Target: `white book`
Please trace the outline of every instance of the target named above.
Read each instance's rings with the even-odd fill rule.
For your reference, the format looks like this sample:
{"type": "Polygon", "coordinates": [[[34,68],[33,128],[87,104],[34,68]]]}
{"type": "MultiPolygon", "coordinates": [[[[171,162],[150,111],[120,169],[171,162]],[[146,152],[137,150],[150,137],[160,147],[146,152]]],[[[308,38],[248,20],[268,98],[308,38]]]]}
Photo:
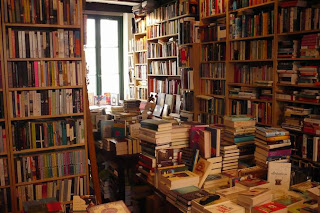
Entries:
{"type": "Polygon", "coordinates": [[[22,57],[25,58],[26,58],[26,42],[25,35],[25,31],[22,31],[22,35],[21,33],[22,39],[22,57]]]}
{"type": "Polygon", "coordinates": [[[42,58],[42,54],[41,41],[41,34],[39,30],[37,33],[36,39],[37,38],[36,42],[37,40],[37,51],[38,53],[37,54],[38,58],[42,58]]]}
{"type": "Polygon", "coordinates": [[[33,48],[32,47],[33,52],[33,56],[34,58],[38,58],[39,57],[38,53],[38,49],[37,36],[35,32],[33,31],[31,31],[32,36],[33,40],[32,42],[33,48]]]}
{"type": "Polygon", "coordinates": [[[59,58],[63,58],[65,57],[64,52],[65,54],[64,47],[64,31],[61,29],[59,29],[58,32],[58,49],[59,51],[58,56],[59,58]]]}
{"type": "Polygon", "coordinates": [[[70,52],[70,56],[68,57],[72,57],[70,58],[74,57],[74,41],[73,37],[74,37],[73,31],[69,31],[69,40],[70,52]]]}
{"type": "Polygon", "coordinates": [[[71,191],[72,183],[72,179],[68,179],[68,185],[67,194],[66,201],[71,201],[71,191]]]}
{"type": "Polygon", "coordinates": [[[18,47],[19,51],[19,58],[22,58],[23,57],[22,50],[23,52],[22,41],[22,31],[18,31],[18,43],[19,49],[18,47]]]}

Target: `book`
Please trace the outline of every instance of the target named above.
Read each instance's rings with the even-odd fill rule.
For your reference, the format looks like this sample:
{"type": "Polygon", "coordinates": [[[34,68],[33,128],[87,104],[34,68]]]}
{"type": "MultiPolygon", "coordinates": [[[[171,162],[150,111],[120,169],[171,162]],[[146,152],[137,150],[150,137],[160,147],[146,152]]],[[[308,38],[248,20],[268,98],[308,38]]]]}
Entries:
{"type": "Polygon", "coordinates": [[[92,207],[88,208],[88,213],[101,213],[111,211],[122,213],[130,213],[129,209],[127,207],[124,203],[123,201],[114,201],[116,202],[112,202],[104,204],[97,205],[92,207]]]}
{"type": "Polygon", "coordinates": [[[203,185],[211,170],[212,170],[213,164],[203,158],[200,157],[194,168],[193,173],[197,174],[199,177],[199,183],[198,187],[201,188],[202,188],[203,185]]]}
{"type": "Polygon", "coordinates": [[[149,120],[145,120],[141,121],[141,127],[144,128],[145,128],[157,131],[161,131],[163,129],[167,129],[172,127],[172,123],[171,123],[167,121],[162,120],[158,120],[148,119],[149,120]]]}
{"type": "Polygon", "coordinates": [[[211,157],[211,151],[210,153],[211,147],[211,132],[206,130],[200,130],[200,134],[199,147],[200,155],[207,159],[211,157]]]}
{"type": "Polygon", "coordinates": [[[272,202],[258,206],[253,207],[252,210],[253,213],[267,212],[278,213],[282,213],[283,211],[283,213],[287,212],[287,207],[281,204],[275,202],[272,202]]]}
{"type": "Polygon", "coordinates": [[[219,199],[213,201],[206,204],[205,205],[201,204],[201,200],[206,198],[207,197],[200,198],[193,200],[192,200],[191,204],[192,202],[192,208],[194,208],[200,211],[203,211],[210,208],[214,207],[214,206],[226,203],[229,203],[230,201],[228,199],[221,196],[219,199]]]}
{"type": "Polygon", "coordinates": [[[291,163],[285,163],[269,162],[268,177],[268,182],[270,182],[270,189],[277,190],[282,190],[287,191],[289,190],[291,173],[291,163]]]}
{"type": "Polygon", "coordinates": [[[294,206],[294,205],[303,204],[304,201],[305,200],[297,196],[287,195],[285,196],[283,196],[276,199],[273,201],[279,203],[288,207],[288,208],[294,206]]]}
{"type": "Polygon", "coordinates": [[[199,182],[199,176],[196,174],[192,172],[188,171],[183,171],[181,172],[172,173],[170,174],[166,174],[162,175],[160,180],[162,181],[170,187],[170,189],[175,189],[180,188],[187,185],[193,185],[198,186],[199,182]]]}
{"type": "Polygon", "coordinates": [[[81,196],[73,196],[72,204],[73,208],[73,212],[86,212],[87,208],[89,208],[97,204],[96,199],[94,195],[83,195],[81,196]]]}
{"type": "Polygon", "coordinates": [[[257,188],[268,188],[269,184],[269,182],[259,179],[248,179],[244,180],[241,181],[237,182],[236,182],[235,186],[243,187],[244,188],[248,190],[251,190],[257,188]]]}
{"type": "Polygon", "coordinates": [[[218,204],[214,206],[207,209],[206,210],[205,212],[210,213],[220,212],[223,213],[243,213],[245,212],[245,208],[232,202],[229,201],[221,204],[218,204]]]}
{"type": "Polygon", "coordinates": [[[248,191],[242,192],[239,195],[237,201],[244,203],[249,206],[255,206],[267,201],[269,202],[272,200],[272,196],[271,191],[266,188],[256,188],[248,191]]]}

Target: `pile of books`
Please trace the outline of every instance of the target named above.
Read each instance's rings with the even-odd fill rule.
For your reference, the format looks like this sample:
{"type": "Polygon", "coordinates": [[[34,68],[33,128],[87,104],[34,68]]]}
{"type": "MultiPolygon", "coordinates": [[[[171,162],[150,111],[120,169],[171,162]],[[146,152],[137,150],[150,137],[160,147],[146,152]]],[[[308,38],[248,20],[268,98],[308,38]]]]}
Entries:
{"type": "Polygon", "coordinates": [[[311,86],[315,84],[315,83],[319,81],[318,78],[319,66],[315,65],[316,66],[301,66],[298,68],[299,74],[298,85],[311,85],[311,86]]]}
{"type": "Polygon", "coordinates": [[[300,57],[303,58],[315,58],[319,57],[319,34],[306,34],[308,35],[303,35],[301,42],[300,57]]]}
{"type": "Polygon", "coordinates": [[[173,151],[170,147],[172,127],[172,123],[167,121],[161,120],[155,120],[150,119],[141,121],[141,126],[139,130],[139,138],[141,141],[141,150],[142,152],[139,159],[139,167],[138,169],[141,174],[141,177],[153,184],[155,180],[154,176],[155,176],[154,172],[157,167],[169,166],[173,166],[173,151]]]}
{"type": "Polygon", "coordinates": [[[308,117],[311,113],[312,109],[304,108],[302,107],[286,106],[284,112],[285,120],[282,124],[282,128],[289,130],[292,130],[300,132],[302,131],[304,118],[308,117]]]}
{"type": "Polygon", "coordinates": [[[314,135],[320,135],[320,116],[318,115],[314,115],[312,114],[305,118],[304,117],[303,128],[303,133],[306,133],[314,135]]]}
{"type": "Polygon", "coordinates": [[[140,112],[140,109],[139,109],[141,101],[139,100],[124,100],[124,111],[127,112],[140,112]]]}
{"type": "Polygon", "coordinates": [[[212,157],[216,157],[220,156],[220,146],[221,134],[221,130],[220,128],[210,127],[205,127],[204,130],[200,130],[200,137],[199,141],[200,155],[204,158],[208,159],[212,157]]]}
{"type": "Polygon", "coordinates": [[[282,159],[283,161],[287,161],[291,154],[291,144],[289,132],[287,130],[279,128],[271,128],[257,127],[255,143],[256,145],[255,156],[255,160],[256,164],[264,168],[267,168],[267,163],[271,161],[278,161],[282,159]]]}
{"type": "Polygon", "coordinates": [[[204,189],[210,189],[218,187],[225,186],[229,185],[229,177],[225,176],[221,174],[209,174],[206,179],[203,186],[204,189]]]}
{"type": "Polygon", "coordinates": [[[239,150],[236,145],[227,145],[221,147],[222,163],[222,171],[224,171],[236,169],[238,168],[239,152],[239,150]]]}
{"type": "Polygon", "coordinates": [[[299,45],[299,41],[297,40],[287,40],[285,41],[279,41],[278,52],[278,58],[296,58],[298,57],[299,45]]]}
{"type": "Polygon", "coordinates": [[[241,98],[256,99],[258,94],[257,93],[256,89],[254,88],[243,87],[239,88],[233,88],[233,89],[229,91],[229,95],[230,97],[241,98]]]}
{"type": "Polygon", "coordinates": [[[277,70],[278,75],[279,79],[279,83],[286,84],[296,84],[298,79],[298,66],[296,62],[282,62],[282,61],[278,63],[277,70]]]}
{"type": "Polygon", "coordinates": [[[246,191],[240,193],[237,199],[237,204],[241,205],[241,206],[245,207],[246,211],[250,212],[252,208],[252,207],[261,205],[262,204],[267,203],[272,201],[272,195],[271,190],[270,190],[266,188],[256,188],[254,189],[253,189],[246,191]]]}
{"type": "Polygon", "coordinates": [[[189,127],[187,126],[183,126],[184,125],[180,126],[174,126],[172,127],[171,142],[170,147],[173,149],[180,149],[185,148],[189,146],[189,127]]]}
{"type": "Polygon", "coordinates": [[[183,148],[181,153],[181,163],[185,164],[188,168],[188,170],[193,171],[193,169],[195,165],[197,162],[199,155],[199,149],[185,148],[183,148]]]}
{"type": "Polygon", "coordinates": [[[296,100],[305,102],[314,103],[319,103],[320,95],[320,90],[303,89],[300,91],[298,91],[294,92],[296,97],[296,100]]]}

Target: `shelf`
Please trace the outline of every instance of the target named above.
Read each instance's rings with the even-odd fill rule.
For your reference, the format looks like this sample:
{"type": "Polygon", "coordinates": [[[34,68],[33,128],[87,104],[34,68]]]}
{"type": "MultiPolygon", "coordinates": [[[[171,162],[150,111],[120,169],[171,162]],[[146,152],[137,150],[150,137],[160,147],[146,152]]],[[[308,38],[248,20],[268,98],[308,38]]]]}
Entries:
{"type": "Polygon", "coordinates": [[[270,38],[274,37],[274,34],[270,34],[272,35],[258,36],[249,37],[234,39],[230,39],[230,42],[238,41],[253,40],[259,39],[270,38]]]}
{"type": "Polygon", "coordinates": [[[3,89],[0,89],[0,92],[3,92],[3,89]]]}
{"type": "Polygon", "coordinates": [[[7,156],[7,153],[3,152],[4,153],[0,153],[0,156],[7,156]]]}
{"type": "Polygon", "coordinates": [[[254,102],[270,103],[272,103],[272,100],[268,100],[258,99],[245,98],[239,97],[229,97],[229,99],[234,100],[248,100],[254,102]]]}
{"type": "Polygon", "coordinates": [[[226,41],[224,40],[222,41],[213,41],[203,42],[199,43],[202,45],[211,44],[223,43],[226,43],[226,41]]]}
{"type": "Polygon", "coordinates": [[[299,85],[293,84],[295,85],[289,84],[279,84],[281,83],[277,84],[277,86],[288,87],[292,87],[307,88],[320,89],[320,86],[314,85],[299,85]]]}
{"type": "Polygon", "coordinates": [[[307,61],[320,60],[320,58],[279,58],[276,60],[281,61],[307,61]]]}
{"type": "Polygon", "coordinates": [[[182,18],[189,17],[194,17],[197,15],[191,14],[186,14],[178,16],[172,18],[161,20],[163,21],[157,21],[159,22],[152,23],[146,26],[149,27],[155,25],[156,25],[170,21],[171,21],[182,18]]]}
{"type": "Polygon", "coordinates": [[[82,116],[85,114],[83,113],[72,113],[74,114],[70,114],[54,115],[49,115],[37,116],[23,117],[19,117],[11,118],[11,121],[28,120],[45,119],[56,118],[69,117],[78,116],[82,116]]]}
{"type": "Polygon", "coordinates": [[[168,75],[154,74],[148,74],[148,76],[153,77],[182,77],[179,75],[168,75]]]}
{"type": "Polygon", "coordinates": [[[147,81],[147,79],[136,78],[135,80],[142,81],[147,81]]]}
{"type": "Polygon", "coordinates": [[[133,54],[135,52],[128,52],[128,54],[133,54]]]}
{"type": "Polygon", "coordinates": [[[225,63],[225,61],[201,61],[200,63],[206,64],[209,63],[225,63]]]}
{"type": "Polygon", "coordinates": [[[83,59],[80,57],[76,57],[78,58],[17,58],[7,59],[8,62],[21,61],[80,61],[83,59]]]}
{"type": "Polygon", "coordinates": [[[181,112],[190,113],[194,113],[194,111],[181,110],[179,111],[181,112]]]}
{"type": "Polygon", "coordinates": [[[210,96],[216,98],[225,99],[225,95],[221,95],[211,94],[205,94],[203,95],[210,96]]]}
{"type": "Polygon", "coordinates": [[[164,57],[152,58],[147,58],[147,60],[160,60],[173,59],[177,59],[178,56],[166,56],[168,57],[164,57]]]}
{"type": "Polygon", "coordinates": [[[58,177],[44,179],[40,180],[36,180],[27,182],[24,182],[16,183],[15,186],[19,186],[28,185],[40,183],[49,182],[57,180],[68,179],[78,177],[86,176],[86,174],[76,174],[78,175],[73,175],[58,177]]]}
{"type": "Polygon", "coordinates": [[[5,23],[5,26],[8,27],[16,27],[23,28],[21,27],[36,28],[57,28],[74,29],[79,29],[80,31],[81,26],[79,25],[66,25],[50,24],[33,24],[17,23],[5,23]]]}
{"type": "Polygon", "coordinates": [[[319,33],[320,31],[320,29],[315,29],[317,30],[310,30],[302,31],[292,32],[282,33],[278,33],[278,36],[283,36],[298,35],[309,34],[309,33],[313,34],[311,33],[319,33]]]}
{"type": "Polygon", "coordinates": [[[226,78],[220,78],[206,77],[200,77],[200,79],[205,80],[226,80],[226,78]]]}
{"type": "Polygon", "coordinates": [[[135,87],[140,88],[147,88],[149,86],[145,85],[138,85],[135,87]]]}
{"type": "Polygon", "coordinates": [[[145,32],[136,33],[133,35],[137,37],[140,36],[145,36],[146,34],[146,30],[145,32]]]}
{"type": "Polygon", "coordinates": [[[302,104],[311,105],[320,106],[320,103],[316,103],[301,101],[296,101],[298,100],[294,101],[288,100],[277,99],[278,102],[286,102],[293,103],[302,104]]]}
{"type": "Polygon", "coordinates": [[[187,43],[183,44],[179,44],[179,47],[188,46],[193,46],[194,44],[198,44],[196,43],[187,43]]]}
{"type": "Polygon", "coordinates": [[[200,17],[200,18],[202,21],[206,21],[212,19],[216,19],[226,17],[226,13],[220,13],[222,14],[217,14],[209,16],[204,17],[200,17]]]}
{"type": "Polygon", "coordinates": [[[44,148],[28,149],[23,150],[19,151],[13,151],[13,154],[17,155],[20,154],[29,153],[38,152],[42,152],[54,150],[65,149],[77,147],[81,147],[86,145],[84,144],[74,144],[70,145],[66,145],[56,146],[44,148]]]}
{"type": "Polygon", "coordinates": [[[136,53],[147,52],[147,50],[138,50],[136,51],[133,52],[136,53]]]}
{"type": "Polygon", "coordinates": [[[135,66],[142,66],[147,65],[147,63],[136,63],[135,66]]]}
{"type": "Polygon", "coordinates": [[[257,85],[250,84],[238,83],[228,83],[228,86],[241,86],[245,87],[260,88],[272,88],[272,86],[257,85]]]}
{"type": "Polygon", "coordinates": [[[183,91],[194,91],[194,89],[180,89],[183,91]]]}
{"type": "Polygon", "coordinates": [[[201,111],[198,113],[203,114],[212,115],[222,117],[224,117],[224,115],[214,113],[204,112],[201,111]]]}
{"type": "Polygon", "coordinates": [[[262,62],[273,62],[273,59],[255,59],[251,60],[231,60],[228,62],[233,63],[247,63],[262,62]]]}
{"type": "Polygon", "coordinates": [[[0,122],[5,122],[5,119],[4,118],[0,118],[0,122]]]}
{"type": "Polygon", "coordinates": [[[9,88],[9,91],[24,91],[41,90],[45,90],[62,89],[72,89],[83,88],[83,86],[54,86],[50,87],[32,87],[16,88],[9,88]]]}
{"type": "Polygon", "coordinates": [[[170,35],[169,35],[157,37],[147,39],[147,41],[149,41],[161,39],[169,38],[174,37],[178,37],[178,34],[172,34],[170,35]]]}
{"type": "Polygon", "coordinates": [[[266,7],[270,7],[274,5],[274,1],[270,2],[260,4],[254,5],[247,7],[245,7],[229,11],[231,13],[239,12],[244,11],[250,9],[254,9],[266,7]]]}
{"type": "Polygon", "coordinates": [[[10,188],[10,185],[6,185],[4,186],[0,186],[0,189],[10,188]]]}

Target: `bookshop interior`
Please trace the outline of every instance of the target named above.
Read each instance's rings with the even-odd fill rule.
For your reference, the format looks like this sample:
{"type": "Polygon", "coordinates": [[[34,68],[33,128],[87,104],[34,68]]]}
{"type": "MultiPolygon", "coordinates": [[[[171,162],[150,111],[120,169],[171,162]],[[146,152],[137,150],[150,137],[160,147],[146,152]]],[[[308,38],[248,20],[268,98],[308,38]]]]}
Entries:
{"type": "Polygon", "coordinates": [[[320,0],[60,0],[1,0],[0,11],[0,213],[192,213],[320,213],[320,0]]]}

